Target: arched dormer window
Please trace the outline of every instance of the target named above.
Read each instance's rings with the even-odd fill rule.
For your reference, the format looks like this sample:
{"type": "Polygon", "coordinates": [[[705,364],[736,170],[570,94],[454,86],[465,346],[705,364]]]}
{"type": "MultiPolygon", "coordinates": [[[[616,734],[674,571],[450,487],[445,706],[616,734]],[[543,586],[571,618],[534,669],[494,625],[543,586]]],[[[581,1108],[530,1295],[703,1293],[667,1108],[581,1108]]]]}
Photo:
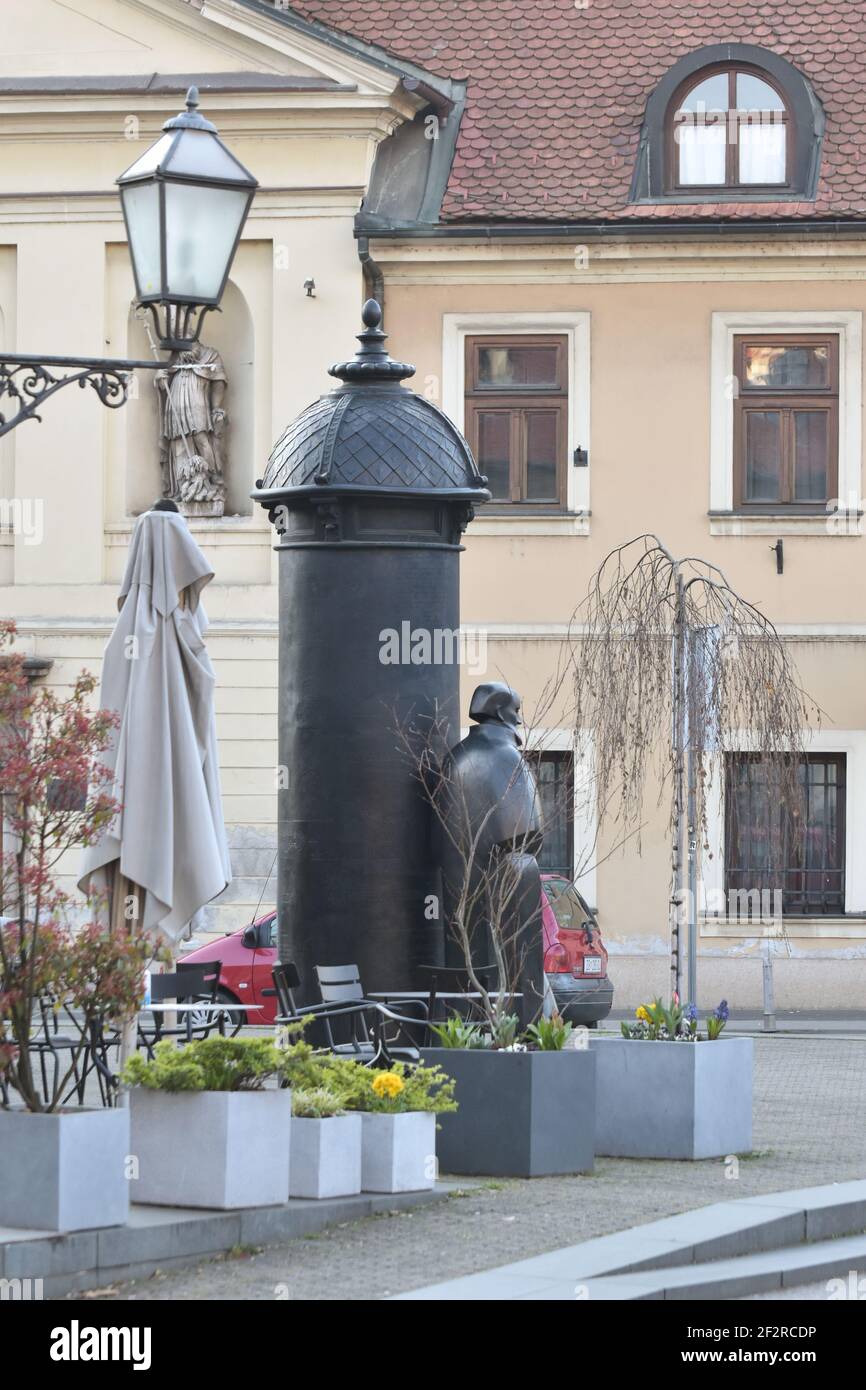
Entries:
{"type": "Polygon", "coordinates": [[[632,190],[632,201],[669,202],[775,201],[815,198],[824,124],[823,110],[804,75],[778,54],[747,44],[724,44],[701,49],[679,60],[664,76],[648,100],[632,190]]]}
{"type": "Polygon", "coordinates": [[[790,117],[783,92],[758,71],[732,65],[691,76],[671,101],[667,114],[668,187],[672,190],[787,186],[789,182],[790,117]]]}

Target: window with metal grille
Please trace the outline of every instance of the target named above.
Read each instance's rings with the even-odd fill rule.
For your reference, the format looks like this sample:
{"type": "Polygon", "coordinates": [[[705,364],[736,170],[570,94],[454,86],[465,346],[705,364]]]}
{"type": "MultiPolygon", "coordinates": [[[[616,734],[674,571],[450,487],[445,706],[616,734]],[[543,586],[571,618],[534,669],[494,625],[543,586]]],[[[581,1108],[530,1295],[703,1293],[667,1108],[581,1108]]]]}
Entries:
{"type": "Polygon", "coordinates": [[[542,873],[558,872],[571,880],[574,872],[573,803],[573,755],[567,752],[546,752],[539,754],[528,754],[537,776],[542,805],[544,832],[544,842],[538,860],[542,873]]]}
{"type": "Polygon", "coordinates": [[[729,907],[759,901],[754,895],[781,890],[783,915],[843,914],[845,905],[845,833],[846,757],[842,754],[807,754],[801,758],[797,772],[803,797],[792,811],[781,805],[768,771],[767,761],[758,755],[739,753],[726,755],[725,874],[729,907]]]}

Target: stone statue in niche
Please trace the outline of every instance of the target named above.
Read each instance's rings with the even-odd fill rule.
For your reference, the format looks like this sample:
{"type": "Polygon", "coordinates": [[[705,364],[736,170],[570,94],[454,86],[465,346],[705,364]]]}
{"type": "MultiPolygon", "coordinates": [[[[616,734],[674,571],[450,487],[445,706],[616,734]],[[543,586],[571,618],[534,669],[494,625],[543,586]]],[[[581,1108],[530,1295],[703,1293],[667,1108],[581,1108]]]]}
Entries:
{"type": "Polygon", "coordinates": [[[163,497],[173,499],[185,515],[192,517],[219,517],[223,515],[225,502],[225,435],[227,415],[224,407],[227,379],[222,359],[216,350],[197,342],[188,349],[174,354],[169,365],[155,374],[160,410],[160,458],[163,497]]]}

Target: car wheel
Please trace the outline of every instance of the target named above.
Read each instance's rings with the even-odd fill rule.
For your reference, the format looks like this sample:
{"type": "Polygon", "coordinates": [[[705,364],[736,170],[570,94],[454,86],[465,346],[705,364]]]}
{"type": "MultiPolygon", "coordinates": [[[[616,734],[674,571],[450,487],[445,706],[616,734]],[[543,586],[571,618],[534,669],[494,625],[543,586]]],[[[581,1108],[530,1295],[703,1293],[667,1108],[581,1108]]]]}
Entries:
{"type": "MultiPolygon", "coordinates": [[[[216,994],[216,1001],[227,1006],[222,1012],[224,1032],[227,1037],[235,1037],[246,1021],[246,1012],[229,1007],[237,1002],[236,998],[226,990],[219,988],[216,994]]],[[[189,1015],[192,1030],[196,1031],[210,1028],[215,1031],[219,1026],[220,1014],[212,1009],[192,1010],[189,1015]]]]}

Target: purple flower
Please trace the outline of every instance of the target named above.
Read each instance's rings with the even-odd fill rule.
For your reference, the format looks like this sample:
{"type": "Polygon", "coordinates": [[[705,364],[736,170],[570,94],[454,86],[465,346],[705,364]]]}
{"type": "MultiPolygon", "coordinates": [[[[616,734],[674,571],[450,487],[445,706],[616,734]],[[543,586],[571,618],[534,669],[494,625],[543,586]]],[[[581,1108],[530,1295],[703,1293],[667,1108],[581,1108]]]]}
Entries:
{"type": "Polygon", "coordinates": [[[729,1009],[727,1001],[723,999],[714,1011],[713,1016],[719,1021],[723,1023],[727,1022],[729,1017],[729,1009]]]}
{"type": "Polygon", "coordinates": [[[693,1023],[697,1021],[698,1015],[696,1007],[693,1003],[689,1003],[684,1012],[684,1017],[689,1023],[693,1023]]]}

